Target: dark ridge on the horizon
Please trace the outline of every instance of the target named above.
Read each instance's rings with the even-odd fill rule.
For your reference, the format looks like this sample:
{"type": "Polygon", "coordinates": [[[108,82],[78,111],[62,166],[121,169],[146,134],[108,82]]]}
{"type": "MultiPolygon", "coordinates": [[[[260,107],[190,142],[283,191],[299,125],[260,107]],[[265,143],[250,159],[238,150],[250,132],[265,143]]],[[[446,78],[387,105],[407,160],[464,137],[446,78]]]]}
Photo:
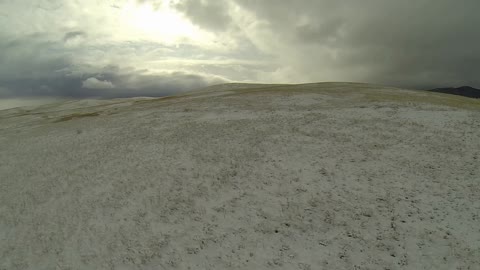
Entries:
{"type": "Polygon", "coordinates": [[[472,98],[480,98],[480,89],[478,89],[468,86],[461,86],[463,87],[453,88],[454,87],[446,88],[438,88],[430,90],[429,91],[449,94],[462,96],[472,98]]]}

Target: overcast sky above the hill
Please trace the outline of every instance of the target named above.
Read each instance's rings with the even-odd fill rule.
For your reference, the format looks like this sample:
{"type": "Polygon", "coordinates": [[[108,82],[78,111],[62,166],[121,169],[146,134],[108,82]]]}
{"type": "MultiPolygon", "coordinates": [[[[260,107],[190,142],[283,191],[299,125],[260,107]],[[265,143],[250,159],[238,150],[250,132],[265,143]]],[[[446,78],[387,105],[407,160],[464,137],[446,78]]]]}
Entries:
{"type": "Polygon", "coordinates": [[[122,97],[143,95],[158,96],[224,82],[238,81],[242,82],[289,83],[328,81],[359,81],[414,88],[469,85],[480,87],[480,15],[480,2],[476,0],[421,0],[409,1],[387,0],[295,0],[107,0],[103,1],[89,0],[0,0],[0,98],[34,96],[93,97],[122,97]]]}

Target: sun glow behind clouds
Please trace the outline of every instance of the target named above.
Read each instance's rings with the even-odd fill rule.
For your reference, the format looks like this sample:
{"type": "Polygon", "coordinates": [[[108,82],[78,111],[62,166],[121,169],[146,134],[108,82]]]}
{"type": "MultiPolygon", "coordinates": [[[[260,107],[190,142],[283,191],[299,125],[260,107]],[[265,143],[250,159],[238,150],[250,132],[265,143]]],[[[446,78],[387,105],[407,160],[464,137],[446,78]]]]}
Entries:
{"type": "Polygon", "coordinates": [[[165,0],[161,3],[154,6],[149,3],[139,3],[136,1],[130,1],[121,7],[121,11],[120,15],[123,23],[126,27],[126,31],[133,35],[163,43],[172,44],[177,44],[185,41],[197,43],[208,43],[211,36],[194,25],[171,7],[173,1],[169,0],[165,0]]]}

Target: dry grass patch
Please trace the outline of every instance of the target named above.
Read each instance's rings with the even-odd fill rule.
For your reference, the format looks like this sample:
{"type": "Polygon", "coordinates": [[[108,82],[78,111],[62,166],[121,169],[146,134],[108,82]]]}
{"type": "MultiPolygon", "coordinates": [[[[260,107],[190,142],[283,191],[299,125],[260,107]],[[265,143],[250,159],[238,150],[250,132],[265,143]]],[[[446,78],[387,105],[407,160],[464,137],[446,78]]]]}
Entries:
{"type": "Polygon", "coordinates": [[[384,102],[415,103],[428,104],[452,107],[455,108],[463,109],[480,110],[480,100],[474,99],[458,96],[446,94],[440,94],[436,93],[424,92],[418,94],[408,93],[403,93],[400,91],[397,93],[390,93],[378,91],[373,92],[369,92],[365,93],[364,98],[369,101],[376,102],[384,102]]]}
{"type": "Polygon", "coordinates": [[[289,85],[261,88],[231,90],[235,93],[226,96],[249,94],[257,94],[267,93],[287,95],[291,95],[305,93],[317,93],[339,98],[352,98],[372,102],[388,102],[427,104],[437,105],[463,109],[480,110],[480,100],[459,96],[416,90],[406,90],[387,87],[383,88],[380,86],[348,83],[334,84],[326,84],[311,85],[308,88],[308,85],[289,85]]]}
{"type": "Polygon", "coordinates": [[[97,112],[94,112],[90,113],[75,113],[68,115],[62,117],[56,120],[55,122],[60,122],[69,121],[73,119],[79,118],[92,117],[98,116],[101,115],[97,112]]]}
{"type": "Polygon", "coordinates": [[[180,95],[175,95],[162,97],[151,99],[142,100],[138,100],[133,103],[137,104],[149,104],[159,102],[172,100],[179,99],[185,96],[185,94],[178,94],[180,95]]]}

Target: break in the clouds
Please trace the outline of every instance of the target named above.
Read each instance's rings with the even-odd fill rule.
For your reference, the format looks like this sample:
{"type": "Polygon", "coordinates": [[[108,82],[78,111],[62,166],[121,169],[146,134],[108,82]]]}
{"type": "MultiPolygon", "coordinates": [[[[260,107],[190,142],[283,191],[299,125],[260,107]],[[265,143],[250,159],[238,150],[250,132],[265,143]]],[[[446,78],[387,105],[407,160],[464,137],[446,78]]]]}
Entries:
{"type": "Polygon", "coordinates": [[[44,96],[95,97],[159,96],[229,81],[279,83],[330,81],[360,81],[416,88],[464,85],[480,86],[480,33],[477,29],[480,19],[477,15],[480,5],[479,1],[421,0],[416,1],[374,0],[357,1],[301,0],[297,1],[281,0],[234,0],[228,1],[206,0],[167,0],[81,1],[49,0],[36,1],[20,0],[12,1],[0,1],[0,97],[44,96]]]}

